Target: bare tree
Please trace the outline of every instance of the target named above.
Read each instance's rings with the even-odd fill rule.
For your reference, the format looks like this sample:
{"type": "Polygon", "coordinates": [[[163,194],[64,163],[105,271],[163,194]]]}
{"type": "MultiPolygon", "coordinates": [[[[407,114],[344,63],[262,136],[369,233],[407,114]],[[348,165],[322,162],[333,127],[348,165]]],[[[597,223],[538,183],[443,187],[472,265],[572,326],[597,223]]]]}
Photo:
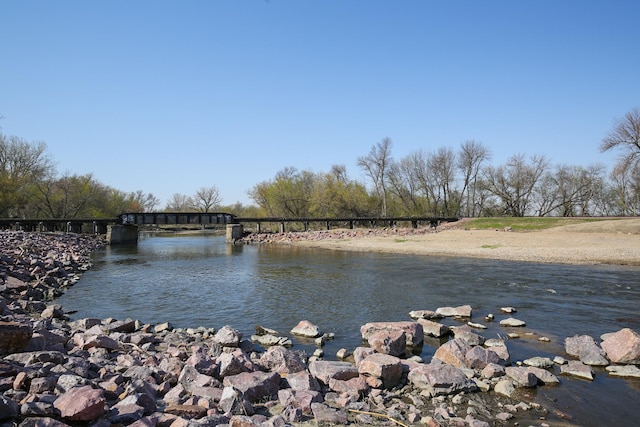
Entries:
{"type": "Polygon", "coordinates": [[[194,206],[198,211],[206,213],[219,206],[222,200],[218,189],[215,185],[210,187],[203,187],[198,190],[193,198],[194,206]]]}
{"type": "Polygon", "coordinates": [[[624,119],[619,119],[615,121],[612,129],[606,137],[602,141],[600,147],[601,151],[604,152],[617,148],[622,150],[620,163],[631,167],[640,162],[640,109],[635,108],[625,114],[624,119]]]}
{"type": "Polygon", "coordinates": [[[548,160],[543,156],[532,156],[528,163],[523,155],[519,154],[511,157],[506,164],[496,167],[491,166],[485,169],[485,182],[487,190],[494,195],[500,200],[502,215],[521,217],[531,213],[531,203],[535,188],[543,174],[548,168],[548,160]]]}
{"type": "Polygon", "coordinates": [[[640,164],[636,163],[633,165],[623,162],[619,162],[611,173],[611,178],[613,182],[613,191],[614,197],[613,203],[616,208],[615,215],[629,215],[636,216],[640,214],[640,164]]]}
{"type": "Polygon", "coordinates": [[[562,165],[557,167],[553,173],[546,173],[541,179],[536,191],[538,202],[538,216],[545,216],[551,214],[562,216],[586,216],[591,215],[590,209],[597,189],[602,187],[603,166],[595,165],[588,167],[562,165]]]}
{"type": "Polygon", "coordinates": [[[183,194],[178,193],[174,193],[170,200],[168,202],[166,206],[166,211],[179,212],[187,212],[191,210],[194,204],[192,198],[183,194]]]}
{"type": "Polygon", "coordinates": [[[141,189],[136,191],[128,194],[128,199],[133,206],[137,206],[138,212],[153,212],[160,203],[159,199],[151,193],[144,193],[141,189]]]}
{"type": "Polygon", "coordinates": [[[402,204],[404,211],[411,215],[417,215],[421,214],[424,207],[420,205],[419,190],[419,181],[415,176],[416,169],[414,163],[414,157],[410,155],[397,162],[393,162],[389,170],[388,177],[391,192],[399,199],[402,204]]]}
{"type": "Polygon", "coordinates": [[[435,192],[434,196],[438,203],[434,210],[436,215],[453,215],[457,209],[454,192],[455,176],[455,153],[449,148],[441,147],[434,153],[429,154],[427,161],[427,166],[432,186],[435,192]]]}
{"type": "Polygon", "coordinates": [[[490,150],[480,142],[473,140],[469,140],[462,143],[458,157],[457,165],[462,174],[462,188],[460,192],[462,199],[461,214],[470,217],[479,216],[482,210],[482,187],[480,184],[480,173],[485,163],[490,160],[491,156],[490,150]]]}
{"type": "Polygon", "coordinates": [[[363,157],[359,157],[357,163],[358,165],[372,181],[375,192],[381,203],[381,217],[387,217],[387,174],[393,161],[391,154],[392,140],[386,137],[372,147],[368,155],[363,157]]]}

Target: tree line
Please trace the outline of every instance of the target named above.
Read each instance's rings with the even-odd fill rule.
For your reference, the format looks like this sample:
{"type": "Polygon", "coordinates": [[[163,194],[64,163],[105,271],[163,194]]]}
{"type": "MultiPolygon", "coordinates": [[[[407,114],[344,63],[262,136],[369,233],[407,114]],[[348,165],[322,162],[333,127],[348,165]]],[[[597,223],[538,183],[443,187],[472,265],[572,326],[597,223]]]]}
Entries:
{"type": "Polygon", "coordinates": [[[58,174],[44,142],[29,142],[19,137],[0,134],[0,218],[90,218],[113,217],[123,212],[148,212],[159,211],[202,212],[225,211],[240,216],[318,217],[421,216],[471,217],[486,216],[637,216],[640,212],[640,111],[636,107],[614,123],[600,145],[601,151],[617,150],[621,156],[609,173],[603,165],[554,165],[543,155],[514,154],[503,164],[491,164],[492,153],[483,143],[473,140],[463,141],[458,148],[442,147],[432,150],[417,150],[400,159],[393,159],[393,140],[385,138],[373,145],[368,153],[357,159],[357,165],[365,178],[364,182],[350,178],[344,165],[333,165],[329,172],[316,172],[287,167],[277,172],[274,178],[257,183],[247,193],[256,205],[246,206],[239,204],[224,206],[216,185],[203,186],[192,195],[176,194],[162,208],[158,198],[141,190],[127,193],[99,182],[90,174],[58,174]]]}

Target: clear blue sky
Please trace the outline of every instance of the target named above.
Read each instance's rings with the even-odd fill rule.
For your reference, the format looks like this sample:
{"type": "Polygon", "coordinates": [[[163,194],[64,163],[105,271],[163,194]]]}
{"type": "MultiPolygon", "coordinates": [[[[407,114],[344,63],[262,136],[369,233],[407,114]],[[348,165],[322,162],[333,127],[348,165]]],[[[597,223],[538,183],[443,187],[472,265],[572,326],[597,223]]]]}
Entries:
{"type": "Polygon", "coordinates": [[[175,193],[191,195],[200,187],[217,186],[226,204],[251,202],[246,191],[286,166],[327,173],[333,164],[344,164],[351,179],[365,179],[355,162],[386,136],[393,140],[392,156],[397,160],[414,151],[457,146],[472,138],[491,148],[495,165],[518,153],[547,155],[553,163],[586,166],[598,162],[611,167],[617,156],[598,152],[598,145],[615,120],[640,104],[640,3],[636,0],[427,1],[325,0],[64,1],[0,0],[0,125],[4,134],[46,143],[60,173],[93,174],[98,181],[121,190],[151,192],[164,203],[175,193]]]}

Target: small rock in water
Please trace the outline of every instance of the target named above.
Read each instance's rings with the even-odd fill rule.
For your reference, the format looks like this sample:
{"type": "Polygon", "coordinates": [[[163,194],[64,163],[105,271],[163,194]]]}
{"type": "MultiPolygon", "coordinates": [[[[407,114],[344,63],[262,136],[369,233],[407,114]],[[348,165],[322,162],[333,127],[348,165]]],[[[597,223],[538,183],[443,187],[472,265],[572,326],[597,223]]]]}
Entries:
{"type": "Polygon", "coordinates": [[[488,328],[484,325],[479,323],[469,322],[468,321],[467,325],[473,328],[480,329],[486,329],[488,328]]]}
{"type": "Polygon", "coordinates": [[[524,365],[531,366],[541,368],[549,368],[553,366],[553,362],[550,358],[544,357],[533,357],[523,361],[524,365]]]}
{"type": "Polygon", "coordinates": [[[527,324],[524,321],[511,317],[510,318],[504,319],[499,322],[500,326],[515,327],[523,327],[527,324]]]}
{"type": "Polygon", "coordinates": [[[291,331],[292,334],[311,338],[315,338],[321,335],[318,327],[312,323],[306,320],[301,320],[291,331]]]}
{"type": "Polygon", "coordinates": [[[513,307],[509,306],[507,307],[502,307],[500,310],[505,313],[515,313],[517,310],[513,307]]]}
{"type": "Polygon", "coordinates": [[[594,380],[594,373],[591,367],[585,364],[580,361],[575,360],[571,360],[566,364],[561,366],[561,374],[570,375],[590,380],[594,380]]]}
{"type": "Polygon", "coordinates": [[[256,325],[255,328],[257,336],[258,335],[270,335],[279,336],[280,334],[276,331],[272,329],[264,327],[260,325],[256,325]]]}
{"type": "Polygon", "coordinates": [[[555,356],[553,360],[553,362],[559,365],[563,365],[568,362],[567,361],[564,357],[560,356],[555,356]]]}
{"type": "Polygon", "coordinates": [[[342,348],[337,351],[336,356],[337,358],[342,360],[345,359],[351,355],[349,351],[347,349],[343,348],[342,348]]]}
{"type": "Polygon", "coordinates": [[[634,365],[613,365],[605,368],[609,374],[609,375],[613,376],[628,377],[640,378],[640,368],[634,365]]]}

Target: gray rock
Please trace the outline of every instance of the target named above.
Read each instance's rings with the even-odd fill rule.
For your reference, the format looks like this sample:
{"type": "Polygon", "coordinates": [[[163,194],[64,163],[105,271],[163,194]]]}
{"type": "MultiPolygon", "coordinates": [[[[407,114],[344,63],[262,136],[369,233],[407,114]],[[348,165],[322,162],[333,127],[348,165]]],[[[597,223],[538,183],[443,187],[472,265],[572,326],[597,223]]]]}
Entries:
{"type": "Polygon", "coordinates": [[[585,364],[595,366],[607,366],[609,363],[605,356],[605,352],[600,348],[592,337],[587,335],[581,335],[579,336],[567,337],[565,340],[565,351],[569,354],[577,357],[585,364]]]}
{"type": "Polygon", "coordinates": [[[270,371],[281,373],[292,373],[304,371],[306,368],[306,364],[299,352],[290,350],[282,346],[272,346],[260,357],[259,364],[270,371]]]}
{"type": "Polygon", "coordinates": [[[315,420],[318,425],[321,425],[325,423],[332,424],[348,424],[348,419],[347,415],[344,411],[335,409],[328,406],[322,403],[312,403],[311,407],[315,420]]]}
{"type": "Polygon", "coordinates": [[[227,414],[240,415],[238,414],[250,415],[254,415],[254,409],[251,403],[248,399],[246,399],[243,393],[233,387],[229,386],[230,387],[224,387],[219,403],[220,408],[227,414]]]}
{"type": "Polygon", "coordinates": [[[415,320],[424,319],[439,319],[443,317],[443,316],[439,314],[434,311],[428,310],[416,310],[409,312],[409,316],[413,319],[415,320]]]}
{"type": "Polygon", "coordinates": [[[612,376],[640,378],[640,368],[634,365],[611,365],[606,367],[607,372],[612,376]]]}
{"type": "Polygon", "coordinates": [[[594,380],[594,373],[591,367],[587,365],[580,361],[572,360],[566,364],[561,366],[561,374],[569,375],[578,377],[590,380],[594,380]]]}
{"type": "Polygon", "coordinates": [[[436,314],[446,317],[471,317],[472,313],[472,307],[469,305],[461,305],[463,306],[451,307],[440,307],[436,309],[436,314]]]}
{"type": "Polygon", "coordinates": [[[508,397],[512,397],[516,390],[514,385],[512,381],[508,379],[503,379],[505,380],[501,380],[495,385],[494,390],[497,393],[508,397]]]}
{"type": "Polygon", "coordinates": [[[541,357],[538,356],[530,358],[524,360],[523,363],[528,366],[546,369],[551,368],[554,364],[554,363],[550,358],[546,357],[541,357]]]}
{"type": "Polygon", "coordinates": [[[281,378],[279,374],[275,373],[268,373],[257,371],[255,372],[247,372],[232,376],[225,377],[222,384],[226,387],[231,386],[241,391],[248,400],[253,403],[257,402],[263,399],[270,399],[278,393],[281,378]]]}
{"type": "Polygon", "coordinates": [[[307,320],[301,320],[291,331],[292,334],[304,337],[311,338],[315,338],[321,335],[319,327],[307,320]]]}
{"type": "Polygon", "coordinates": [[[504,319],[499,322],[500,326],[509,327],[523,327],[527,325],[524,321],[511,317],[504,319]]]}
{"type": "Polygon", "coordinates": [[[473,369],[481,369],[485,368],[489,364],[498,364],[500,360],[499,356],[492,350],[486,349],[482,347],[478,346],[474,346],[465,354],[466,366],[473,369]]]}
{"type": "Polygon", "coordinates": [[[506,367],[505,370],[506,375],[512,379],[516,387],[535,387],[537,384],[537,377],[525,367],[506,367]]]}
{"type": "Polygon", "coordinates": [[[368,341],[370,335],[378,331],[398,330],[404,332],[406,335],[406,341],[408,346],[415,347],[422,345],[424,338],[424,332],[422,328],[422,325],[416,322],[408,321],[404,322],[371,322],[361,326],[360,330],[363,340],[368,341]]]}
{"type": "Polygon", "coordinates": [[[410,371],[408,375],[408,379],[413,385],[426,391],[432,396],[447,395],[462,392],[471,392],[477,390],[477,385],[471,380],[460,370],[451,365],[442,363],[433,363],[420,365],[410,371]]]}
{"type": "Polygon", "coordinates": [[[243,335],[240,331],[230,326],[226,325],[216,332],[213,338],[213,341],[223,347],[238,347],[243,335]]]}
{"type": "Polygon", "coordinates": [[[355,365],[348,362],[336,361],[315,361],[310,363],[308,368],[311,375],[325,384],[329,384],[329,379],[347,380],[358,376],[359,374],[358,370],[355,365]]]}
{"type": "Polygon", "coordinates": [[[558,377],[545,369],[532,366],[525,368],[537,378],[538,382],[544,385],[556,385],[560,383],[560,381],[558,377]]]}
{"type": "Polygon", "coordinates": [[[424,318],[418,318],[417,322],[422,326],[424,335],[435,337],[441,337],[450,333],[450,328],[446,325],[424,318]]]}

